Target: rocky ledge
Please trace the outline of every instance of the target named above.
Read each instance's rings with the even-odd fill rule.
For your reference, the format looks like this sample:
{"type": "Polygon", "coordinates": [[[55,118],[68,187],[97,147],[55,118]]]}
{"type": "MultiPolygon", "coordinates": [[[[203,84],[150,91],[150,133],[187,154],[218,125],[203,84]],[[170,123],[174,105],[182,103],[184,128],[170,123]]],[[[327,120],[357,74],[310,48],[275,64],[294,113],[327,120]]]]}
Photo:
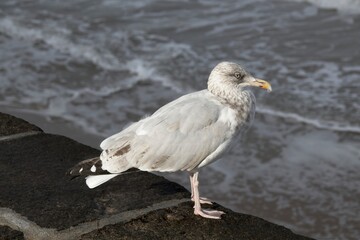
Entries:
{"type": "Polygon", "coordinates": [[[99,151],[63,136],[44,133],[41,129],[25,121],[0,112],[0,170],[1,174],[0,187],[0,239],[54,239],[59,240],[88,239],[217,239],[311,239],[296,234],[284,227],[269,222],[260,218],[235,212],[216,204],[212,207],[220,209],[226,213],[221,220],[215,220],[205,219],[194,215],[189,192],[181,186],[166,179],[147,172],[135,172],[120,176],[97,188],[89,190],[86,186],[83,178],[69,179],[65,174],[69,168],[79,161],[97,156],[99,151]]]}

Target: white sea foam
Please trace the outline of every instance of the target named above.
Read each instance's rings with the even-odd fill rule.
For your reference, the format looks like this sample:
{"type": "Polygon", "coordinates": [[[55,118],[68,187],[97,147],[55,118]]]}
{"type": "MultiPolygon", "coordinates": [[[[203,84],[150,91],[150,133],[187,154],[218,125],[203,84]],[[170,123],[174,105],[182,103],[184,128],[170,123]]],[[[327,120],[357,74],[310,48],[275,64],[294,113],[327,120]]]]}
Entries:
{"type": "Polygon", "coordinates": [[[99,49],[94,46],[75,43],[66,38],[64,31],[55,31],[52,29],[46,30],[45,28],[41,29],[31,28],[23,25],[17,22],[13,19],[9,17],[4,18],[0,19],[0,31],[10,36],[24,39],[33,41],[35,40],[39,40],[43,41],[47,44],[56,49],[62,52],[68,53],[72,56],[76,58],[82,58],[88,60],[104,69],[109,70],[117,70],[122,69],[119,61],[116,56],[107,51],[103,49],[99,49]]]}
{"type": "Polygon", "coordinates": [[[126,81],[121,81],[117,82],[116,86],[111,86],[105,85],[100,88],[94,89],[90,87],[85,87],[76,91],[66,90],[72,94],[72,99],[76,99],[83,94],[91,94],[95,96],[106,97],[120,91],[131,89],[136,86],[139,82],[144,81],[159,82],[163,86],[169,88],[174,91],[178,93],[184,93],[194,91],[196,91],[189,86],[180,86],[176,82],[171,80],[170,77],[160,73],[158,69],[150,63],[146,63],[143,59],[137,58],[139,59],[128,60],[124,65],[124,70],[128,71],[134,75],[134,76],[126,78],[126,81]]]}
{"type": "Polygon", "coordinates": [[[306,117],[301,116],[295,113],[291,113],[274,110],[267,108],[261,107],[257,107],[257,112],[264,114],[266,114],[278,117],[283,118],[295,120],[297,122],[303,123],[314,126],[318,128],[341,132],[349,132],[360,133],[360,126],[354,126],[346,124],[342,124],[338,122],[330,121],[326,121],[318,119],[314,119],[306,117]]]}
{"type": "MultiPolygon", "coordinates": [[[[154,53],[153,61],[148,61],[147,56],[137,56],[136,52],[131,58],[124,63],[119,61],[120,60],[105,47],[101,48],[91,44],[86,45],[75,42],[67,37],[66,29],[53,30],[45,27],[39,28],[29,27],[11,17],[0,18],[0,31],[10,36],[32,41],[37,40],[43,41],[53,48],[65,53],[69,54],[76,59],[80,58],[85,59],[106,70],[127,71],[135,75],[121,82],[117,88],[113,86],[110,88],[105,86],[100,90],[93,91],[89,88],[85,88],[79,92],[92,92],[98,95],[108,95],[123,89],[130,89],[140,81],[146,80],[160,83],[164,86],[169,88],[179,93],[186,91],[191,91],[191,88],[186,86],[182,83],[181,87],[176,81],[172,81],[170,77],[160,72],[156,66],[158,61],[168,61],[169,57],[175,58],[182,54],[186,54],[188,58],[192,57],[195,58],[196,54],[192,51],[190,46],[174,42],[154,44],[151,39],[147,39],[137,34],[137,36],[142,42],[143,48],[150,48],[154,53]]],[[[123,34],[123,32],[116,32],[115,35],[120,35],[124,38],[128,39],[132,37],[131,33],[123,34]]],[[[125,50],[128,51],[127,46],[129,40],[125,40],[125,50]]]]}
{"type": "Polygon", "coordinates": [[[132,60],[127,62],[126,66],[129,71],[137,75],[138,76],[138,80],[146,80],[150,79],[155,82],[160,82],[163,86],[168,87],[174,91],[178,93],[181,93],[185,91],[173,81],[170,80],[170,78],[160,74],[159,73],[155,67],[141,59],[134,59],[132,60]]]}
{"type": "Polygon", "coordinates": [[[340,13],[349,14],[360,14],[360,1],[358,0],[296,0],[294,1],[299,1],[303,2],[303,1],[311,3],[321,8],[328,9],[335,9],[339,11],[340,13]]]}

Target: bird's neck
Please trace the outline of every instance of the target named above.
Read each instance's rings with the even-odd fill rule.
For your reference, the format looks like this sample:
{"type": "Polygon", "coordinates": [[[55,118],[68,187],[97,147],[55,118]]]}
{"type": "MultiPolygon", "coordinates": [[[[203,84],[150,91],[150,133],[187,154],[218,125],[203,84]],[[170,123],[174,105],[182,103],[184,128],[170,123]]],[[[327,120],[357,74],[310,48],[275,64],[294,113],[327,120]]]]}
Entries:
{"type": "Polygon", "coordinates": [[[251,91],[246,89],[247,88],[240,87],[231,83],[222,83],[216,82],[214,85],[214,82],[210,81],[208,83],[208,89],[213,95],[217,96],[222,103],[229,106],[234,109],[241,109],[249,107],[253,103],[254,99],[254,97],[251,91]]]}

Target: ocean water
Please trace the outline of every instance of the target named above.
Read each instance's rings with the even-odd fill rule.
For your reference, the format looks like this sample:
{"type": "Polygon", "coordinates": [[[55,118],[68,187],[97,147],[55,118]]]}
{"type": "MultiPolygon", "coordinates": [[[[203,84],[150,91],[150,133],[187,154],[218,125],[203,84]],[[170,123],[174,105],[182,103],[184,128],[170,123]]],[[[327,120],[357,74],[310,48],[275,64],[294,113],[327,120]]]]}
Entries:
{"type": "MultiPolygon", "coordinates": [[[[219,2],[214,0],[182,1],[167,1],[147,0],[122,2],[111,0],[84,1],[2,0],[0,4],[0,111],[14,111],[43,117],[50,124],[67,124],[86,134],[105,137],[118,131],[131,122],[151,113],[164,104],[183,94],[205,88],[209,72],[219,61],[230,60],[242,64],[257,77],[268,80],[274,86],[271,95],[256,89],[257,113],[254,125],[239,145],[214,164],[200,171],[200,185],[202,194],[237,211],[252,214],[286,226],[296,232],[320,239],[360,239],[360,0],[325,1],[319,0],[253,0],[219,2]]],[[[185,173],[165,175],[188,188],[188,178],[185,173]]]]}

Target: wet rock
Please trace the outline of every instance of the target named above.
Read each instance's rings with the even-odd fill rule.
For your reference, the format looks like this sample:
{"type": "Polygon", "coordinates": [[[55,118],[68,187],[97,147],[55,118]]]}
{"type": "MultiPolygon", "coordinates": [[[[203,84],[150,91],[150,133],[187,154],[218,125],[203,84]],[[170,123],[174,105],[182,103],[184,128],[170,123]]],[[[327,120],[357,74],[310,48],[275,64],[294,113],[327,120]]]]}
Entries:
{"type": "Polygon", "coordinates": [[[216,204],[210,207],[220,209],[226,213],[221,220],[212,220],[193,215],[193,204],[190,200],[190,193],[182,186],[150,173],[142,172],[134,172],[121,175],[94,189],[90,189],[86,186],[84,178],[79,177],[72,180],[64,174],[74,165],[80,161],[98,156],[100,151],[84,145],[63,136],[42,133],[40,129],[26,122],[0,113],[1,134],[14,134],[33,130],[37,134],[25,135],[0,141],[0,225],[7,225],[17,230],[12,230],[8,227],[0,226],[0,239],[55,239],[60,240],[83,239],[243,239],[309,239],[292,233],[289,229],[253,216],[237,213],[216,204]]]}
{"type": "Polygon", "coordinates": [[[46,134],[39,134],[10,141],[2,142],[0,146],[0,156],[1,174],[0,189],[2,193],[0,197],[0,206],[9,208],[26,217],[41,227],[63,229],[82,223],[99,219],[106,216],[134,209],[143,208],[162,201],[180,198],[189,197],[189,193],[182,186],[168,181],[164,178],[145,172],[138,172],[120,176],[92,190],[87,187],[83,178],[79,178],[70,181],[65,172],[76,163],[82,160],[94,157],[99,155],[99,151],[62,136],[46,134]]]}
{"type": "Polygon", "coordinates": [[[0,137],[5,136],[16,134],[33,131],[40,132],[42,132],[42,130],[36,126],[24,120],[15,117],[8,114],[2,113],[0,111],[0,137]]]}
{"type": "Polygon", "coordinates": [[[132,239],[182,239],[235,239],[258,240],[270,239],[279,240],[283,239],[290,240],[305,240],[309,238],[295,234],[286,228],[269,222],[260,218],[248,215],[237,213],[215,204],[214,208],[227,212],[220,220],[205,219],[193,214],[193,204],[189,202],[163,210],[158,210],[124,224],[118,224],[106,226],[103,228],[84,235],[80,238],[84,240],[96,239],[99,240],[132,239]]]}
{"type": "Polygon", "coordinates": [[[22,232],[14,230],[6,226],[0,226],[0,239],[3,240],[23,240],[24,238],[24,236],[22,232]]]}

